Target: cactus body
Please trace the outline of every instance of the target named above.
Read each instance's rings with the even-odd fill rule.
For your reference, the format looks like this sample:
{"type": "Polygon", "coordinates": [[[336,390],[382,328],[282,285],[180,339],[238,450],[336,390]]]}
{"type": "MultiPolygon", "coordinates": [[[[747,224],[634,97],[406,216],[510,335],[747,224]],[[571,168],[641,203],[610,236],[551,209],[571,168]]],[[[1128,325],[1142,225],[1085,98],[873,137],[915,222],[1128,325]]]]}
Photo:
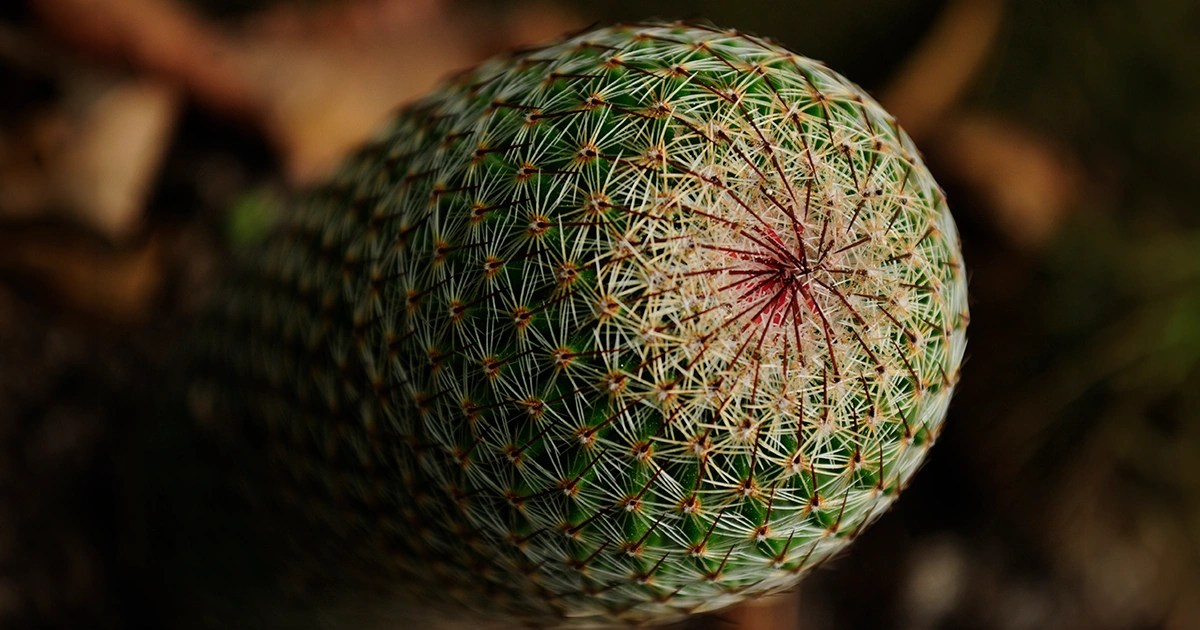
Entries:
{"type": "Polygon", "coordinates": [[[481,65],[404,110],[329,182],[296,205],[229,298],[215,351],[231,366],[273,439],[272,459],[285,474],[282,490],[335,532],[332,537],[400,577],[413,576],[494,617],[547,625],[667,621],[787,587],[847,544],[888,507],[920,464],[941,426],[965,347],[966,289],[956,230],[940,190],[897,123],[860,89],[816,62],[744,34],[696,26],[640,25],[600,29],[481,65]]]}

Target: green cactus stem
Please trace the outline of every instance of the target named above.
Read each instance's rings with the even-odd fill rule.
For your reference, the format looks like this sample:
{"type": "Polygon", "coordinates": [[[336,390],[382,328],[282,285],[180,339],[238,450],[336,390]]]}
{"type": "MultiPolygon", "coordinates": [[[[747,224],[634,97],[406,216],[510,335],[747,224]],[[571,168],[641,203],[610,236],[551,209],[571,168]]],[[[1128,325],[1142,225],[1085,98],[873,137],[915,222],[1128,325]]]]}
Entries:
{"type": "Polygon", "coordinates": [[[277,490],[329,530],[328,540],[384,582],[412,580],[494,619],[552,626],[664,622],[786,588],[848,544],[895,500],[938,436],[962,362],[968,316],[965,276],[957,233],[942,193],[898,123],[862,90],[822,65],[763,39],[707,26],[641,23],[594,30],[482,64],[405,109],[327,183],[295,204],[226,297],[221,322],[206,345],[271,438],[270,458],[281,474],[277,490]]]}

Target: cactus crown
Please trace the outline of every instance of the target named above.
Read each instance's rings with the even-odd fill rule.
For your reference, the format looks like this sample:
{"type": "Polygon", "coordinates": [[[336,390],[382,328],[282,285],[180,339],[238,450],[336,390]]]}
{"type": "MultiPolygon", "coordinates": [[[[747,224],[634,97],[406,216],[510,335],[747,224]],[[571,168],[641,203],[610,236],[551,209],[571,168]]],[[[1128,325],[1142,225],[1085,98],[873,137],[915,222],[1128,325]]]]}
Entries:
{"type": "Polygon", "coordinates": [[[753,36],[701,26],[653,23],[600,29],[485,63],[404,110],[332,180],[298,204],[229,300],[218,351],[229,360],[275,439],[272,457],[288,475],[287,491],[343,539],[362,541],[365,557],[423,575],[489,614],[548,625],[664,621],[788,586],[845,545],[887,507],[914,472],[940,429],[965,347],[966,289],[956,230],[941,193],[905,133],[869,95],[820,64],[753,36]]]}

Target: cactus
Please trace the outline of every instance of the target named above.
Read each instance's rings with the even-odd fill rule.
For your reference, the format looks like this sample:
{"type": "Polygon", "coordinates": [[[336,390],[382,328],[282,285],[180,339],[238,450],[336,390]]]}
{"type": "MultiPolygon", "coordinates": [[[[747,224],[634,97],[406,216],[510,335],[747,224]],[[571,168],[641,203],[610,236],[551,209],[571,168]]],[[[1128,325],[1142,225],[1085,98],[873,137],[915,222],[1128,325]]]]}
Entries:
{"type": "Polygon", "coordinates": [[[824,66],[757,37],[698,25],[646,24],[600,28],[484,63],[403,110],[327,182],[295,204],[229,291],[207,350],[232,378],[270,443],[279,487],[354,565],[381,582],[423,587],[497,619],[552,626],[664,622],[786,588],[844,547],[891,504],[925,457],[941,427],[964,353],[967,312],[965,277],[956,230],[941,193],[908,137],[868,94],[824,66]]]}

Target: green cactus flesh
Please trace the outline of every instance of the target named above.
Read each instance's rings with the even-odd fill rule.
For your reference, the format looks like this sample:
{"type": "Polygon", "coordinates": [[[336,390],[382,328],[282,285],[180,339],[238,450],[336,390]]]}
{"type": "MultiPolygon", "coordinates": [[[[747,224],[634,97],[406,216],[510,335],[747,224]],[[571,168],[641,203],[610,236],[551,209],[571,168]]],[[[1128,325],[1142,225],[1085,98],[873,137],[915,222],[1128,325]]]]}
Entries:
{"type": "Polygon", "coordinates": [[[661,24],[606,27],[484,63],[405,109],[327,183],[295,204],[225,301],[223,330],[210,346],[236,376],[271,438],[271,460],[282,473],[279,490],[334,532],[329,539],[379,563],[381,576],[410,577],[496,618],[550,626],[667,621],[785,588],[848,544],[897,497],[938,435],[962,360],[968,318],[965,279],[956,229],[937,185],[897,122],[862,90],[820,64],[753,36],[700,26],[661,24]]]}

